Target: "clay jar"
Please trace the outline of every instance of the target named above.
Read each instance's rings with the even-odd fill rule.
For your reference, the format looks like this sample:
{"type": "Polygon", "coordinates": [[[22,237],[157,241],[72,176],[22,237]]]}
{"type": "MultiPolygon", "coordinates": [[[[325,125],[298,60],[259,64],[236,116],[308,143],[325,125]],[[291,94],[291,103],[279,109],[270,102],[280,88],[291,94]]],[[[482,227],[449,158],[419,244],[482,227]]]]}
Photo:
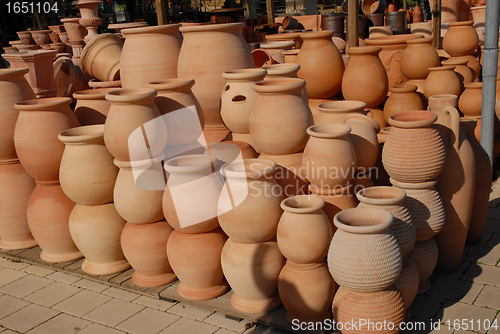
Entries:
{"type": "Polygon", "coordinates": [[[342,82],[342,94],[346,100],[353,100],[365,102],[368,108],[377,106],[383,102],[387,95],[389,85],[386,72],[378,56],[382,48],[380,47],[351,47],[346,51],[350,56],[349,62],[345,70],[342,82]]]}
{"type": "Polygon", "coordinates": [[[167,244],[167,254],[170,264],[180,281],[177,291],[182,297],[191,300],[205,300],[217,297],[221,295],[227,290],[228,286],[224,278],[221,263],[221,253],[227,237],[220,228],[207,233],[189,234],[173,231],[167,244]]]}
{"type": "Polygon", "coordinates": [[[476,50],[479,45],[479,38],[477,33],[473,26],[474,22],[472,21],[463,21],[461,22],[448,22],[449,28],[443,38],[443,48],[449,55],[453,57],[470,55],[476,50]]]}
{"type": "Polygon", "coordinates": [[[443,66],[455,66],[454,70],[457,74],[462,85],[462,90],[464,89],[463,85],[466,83],[470,83],[470,82],[474,81],[474,76],[471,68],[466,65],[469,63],[469,60],[465,58],[450,58],[441,62],[443,66]]]}
{"type": "Polygon", "coordinates": [[[249,123],[250,115],[258,95],[253,89],[254,84],[258,81],[262,81],[268,72],[263,69],[242,69],[224,72],[223,77],[227,81],[221,95],[221,116],[224,123],[230,131],[238,133],[249,133],[249,123]]]}
{"type": "Polygon", "coordinates": [[[105,94],[117,88],[102,88],[98,89],[95,89],[79,91],[73,94],[73,98],[77,100],[74,113],[82,126],[98,124],[105,124],[106,118],[110,109],[111,103],[105,99],[105,94]]]}
{"type": "Polygon", "coordinates": [[[343,124],[345,116],[349,115],[353,113],[359,114],[366,115],[365,106],[366,108],[366,103],[359,101],[353,101],[343,100],[341,101],[334,101],[322,103],[317,106],[318,111],[317,118],[315,124],[334,123],[343,124]]]}
{"type": "Polygon", "coordinates": [[[332,226],[332,230],[335,232],[337,229],[333,223],[333,219],[336,214],[343,210],[356,207],[357,203],[355,199],[355,194],[353,194],[353,187],[352,183],[348,183],[345,187],[339,187],[332,189],[324,188],[320,188],[310,185],[309,190],[311,194],[316,195],[320,197],[325,201],[325,205],[323,209],[329,220],[332,226]]]}
{"type": "Polygon", "coordinates": [[[356,154],[348,135],[352,129],[348,126],[343,124],[318,124],[308,128],[307,131],[310,137],[303,154],[302,165],[306,172],[307,178],[312,185],[318,188],[326,188],[330,189],[345,186],[352,178],[354,174],[356,166],[356,154]],[[330,152],[337,152],[331,155],[330,152]]]}
{"type": "Polygon", "coordinates": [[[433,37],[425,37],[423,38],[413,39],[407,41],[407,46],[401,57],[401,71],[403,75],[411,79],[425,79],[429,73],[429,68],[439,66],[440,62],[438,54],[432,44],[433,37]]]}
{"type": "Polygon", "coordinates": [[[435,67],[429,68],[429,74],[425,80],[424,89],[424,93],[427,98],[434,95],[449,94],[453,94],[459,96],[461,92],[461,83],[458,76],[454,71],[455,67],[453,66],[444,66],[440,67],[435,67]]]}
{"type": "Polygon", "coordinates": [[[344,72],[344,64],[340,53],[333,43],[332,39],[334,32],[330,30],[307,32],[300,36],[304,41],[297,58],[297,63],[301,66],[298,72],[298,76],[306,81],[309,97],[315,99],[326,99],[334,96],[340,91],[342,83],[342,76],[344,72]]]}
{"type": "Polygon", "coordinates": [[[139,88],[135,89],[120,89],[106,93],[106,98],[111,104],[105,124],[104,131],[104,140],[109,151],[118,161],[138,161],[147,159],[151,157],[155,157],[161,154],[167,142],[167,128],[154,101],[157,94],[156,90],[149,88],[139,88]]]}
{"type": "Polygon", "coordinates": [[[223,271],[234,293],[231,298],[231,303],[234,308],[241,312],[250,313],[263,313],[277,308],[281,303],[278,293],[277,281],[281,270],[285,263],[285,259],[281,254],[277,244],[276,239],[261,243],[241,243],[228,239],[224,246],[220,260],[222,264],[223,271]]]}
{"type": "Polygon", "coordinates": [[[365,293],[371,293],[381,291],[388,288],[395,282],[401,271],[402,265],[402,259],[400,247],[396,238],[391,229],[393,218],[389,212],[375,208],[356,208],[345,210],[337,214],[334,219],[334,224],[338,229],[335,233],[330,246],[328,258],[328,267],[335,281],[341,286],[354,292],[365,293]]]}
{"type": "Polygon", "coordinates": [[[287,198],[281,202],[281,207],[284,211],[278,224],[277,237],[278,246],[281,252],[287,259],[295,264],[300,264],[321,263],[327,254],[331,239],[333,236],[332,228],[327,216],[322,209],[325,203],[323,199],[317,196],[302,195],[287,198]]]}
{"type": "Polygon", "coordinates": [[[178,278],[173,272],[168,260],[166,251],[167,243],[174,229],[164,220],[158,222],[140,225],[127,223],[123,229],[121,236],[121,245],[126,258],[134,268],[134,273],[131,280],[138,286],[153,287],[164,285],[172,282],[178,278]]]}
{"type": "Polygon", "coordinates": [[[28,173],[38,182],[55,182],[59,180],[59,168],[65,145],[56,138],[61,131],[71,128],[79,126],[78,121],[69,106],[72,101],[72,98],[61,98],[44,98],[16,103],[15,108],[20,111],[15,130],[14,139],[17,153],[21,162],[28,173]]]}
{"type": "Polygon", "coordinates": [[[384,105],[384,120],[388,122],[389,117],[394,114],[399,112],[413,110],[423,110],[424,108],[423,103],[421,98],[417,92],[418,87],[414,85],[408,84],[402,85],[396,85],[391,88],[391,94],[384,105]]]}
{"type": "Polygon", "coordinates": [[[113,191],[118,173],[118,169],[113,163],[113,158],[104,144],[104,125],[93,125],[66,130],[60,133],[58,137],[66,146],[62,157],[59,175],[61,185],[65,193],[72,201],[84,206],[99,205],[109,203],[113,201],[113,191]]]}
{"type": "Polygon", "coordinates": [[[177,67],[182,40],[179,33],[180,24],[155,26],[124,29],[120,32],[125,36],[125,41],[120,59],[120,77],[123,88],[141,88],[146,87],[149,82],[177,77],[177,67]],[[137,59],[145,60],[138,63],[137,59]]]}
{"type": "Polygon", "coordinates": [[[266,153],[279,155],[296,153],[303,150],[309,137],[306,131],[309,126],[313,125],[313,116],[308,106],[301,93],[306,84],[304,80],[296,78],[280,78],[282,79],[269,80],[257,82],[254,86],[254,90],[259,93],[250,117],[249,129],[252,142],[257,151],[266,153]]]}
{"type": "Polygon", "coordinates": [[[377,160],[379,153],[377,133],[380,131],[380,126],[375,120],[365,115],[352,114],[346,116],[344,119],[344,123],[352,129],[348,135],[356,154],[356,170],[358,173],[365,174],[374,166],[377,160]]]}
{"type": "Polygon", "coordinates": [[[243,161],[239,160],[224,165],[221,170],[226,180],[218,201],[217,210],[220,226],[229,237],[235,241],[243,243],[254,243],[267,241],[275,237],[278,223],[283,212],[279,205],[283,199],[283,195],[275,189],[279,187],[273,176],[277,167],[275,162],[265,159],[248,159],[243,161]]]}
{"type": "Polygon", "coordinates": [[[477,117],[481,117],[482,97],[482,82],[466,83],[465,86],[465,90],[460,96],[458,103],[459,110],[466,116],[477,117]]]}
{"type": "Polygon", "coordinates": [[[104,33],[106,34],[101,34],[89,41],[82,50],[80,56],[80,66],[83,72],[91,78],[95,78],[101,81],[113,81],[119,79],[121,70],[120,59],[123,43],[119,37],[110,33],[104,33]]]}
{"type": "Polygon", "coordinates": [[[31,100],[36,98],[24,75],[28,73],[30,69],[12,69],[0,69],[0,156],[1,161],[17,159],[14,143],[14,131],[19,112],[14,106],[15,103],[27,100],[31,100]]]}

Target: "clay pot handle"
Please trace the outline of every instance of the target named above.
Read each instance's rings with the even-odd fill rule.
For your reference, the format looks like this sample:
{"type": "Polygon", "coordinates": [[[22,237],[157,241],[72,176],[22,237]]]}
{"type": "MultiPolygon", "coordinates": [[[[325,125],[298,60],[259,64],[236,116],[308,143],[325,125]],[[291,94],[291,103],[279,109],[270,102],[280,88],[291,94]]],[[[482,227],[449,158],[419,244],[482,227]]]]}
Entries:
{"type": "Polygon", "coordinates": [[[373,119],[374,118],[374,114],[373,110],[366,110],[366,116],[367,116],[373,119]]]}
{"type": "MultiPolygon", "coordinates": [[[[454,143],[449,143],[450,148],[452,145],[458,153],[459,149],[460,133],[460,116],[458,110],[454,107],[449,105],[445,107],[443,111],[447,112],[449,113],[451,122],[450,127],[454,135],[455,139],[454,143]]],[[[451,142],[452,138],[450,135],[450,140],[451,142]]]]}

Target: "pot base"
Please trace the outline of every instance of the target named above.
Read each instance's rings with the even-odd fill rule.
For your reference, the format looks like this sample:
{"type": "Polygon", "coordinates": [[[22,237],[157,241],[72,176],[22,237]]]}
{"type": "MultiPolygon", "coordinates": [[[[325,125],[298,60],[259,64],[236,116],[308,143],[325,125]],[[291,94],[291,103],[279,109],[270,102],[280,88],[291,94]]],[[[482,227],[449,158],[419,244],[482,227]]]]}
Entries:
{"type": "Polygon", "coordinates": [[[131,267],[127,260],[121,260],[112,262],[104,263],[96,263],[92,262],[87,259],[85,259],[81,266],[82,270],[88,274],[93,275],[109,275],[119,273],[128,269],[131,267]]]}
{"type": "Polygon", "coordinates": [[[42,250],[40,257],[43,261],[50,263],[67,262],[79,259],[83,257],[83,254],[79,251],[70,252],[68,253],[54,254],[46,253],[48,252],[42,250]]]}
{"type": "Polygon", "coordinates": [[[35,239],[31,238],[30,238],[20,241],[16,241],[10,242],[3,239],[0,239],[0,249],[11,250],[15,250],[26,249],[38,246],[38,244],[35,239]]]}
{"type": "Polygon", "coordinates": [[[294,324],[293,320],[299,320],[300,323],[306,323],[315,322],[313,323],[319,322],[323,322],[327,319],[331,319],[331,315],[329,311],[325,311],[323,314],[313,318],[306,318],[302,317],[299,315],[293,315],[289,313],[286,314],[286,318],[289,323],[294,324]]]}
{"type": "Polygon", "coordinates": [[[190,300],[206,300],[210,299],[215,298],[223,294],[228,288],[226,281],[221,285],[213,286],[206,288],[200,289],[196,289],[187,287],[181,282],[177,288],[177,292],[183,297],[190,300]]]}
{"type": "Polygon", "coordinates": [[[237,310],[241,312],[253,314],[265,313],[269,311],[273,310],[279,307],[282,303],[278,295],[272,297],[267,299],[252,301],[248,300],[244,300],[240,298],[235,294],[231,298],[231,305],[237,310]]]}
{"type": "Polygon", "coordinates": [[[431,288],[431,284],[429,280],[426,280],[425,282],[420,285],[418,290],[417,294],[422,294],[429,291],[431,288]]]}
{"type": "Polygon", "coordinates": [[[144,287],[155,287],[165,285],[173,282],[177,280],[177,276],[173,273],[166,273],[155,275],[148,275],[140,274],[136,270],[132,276],[132,280],[136,285],[144,287]]]}

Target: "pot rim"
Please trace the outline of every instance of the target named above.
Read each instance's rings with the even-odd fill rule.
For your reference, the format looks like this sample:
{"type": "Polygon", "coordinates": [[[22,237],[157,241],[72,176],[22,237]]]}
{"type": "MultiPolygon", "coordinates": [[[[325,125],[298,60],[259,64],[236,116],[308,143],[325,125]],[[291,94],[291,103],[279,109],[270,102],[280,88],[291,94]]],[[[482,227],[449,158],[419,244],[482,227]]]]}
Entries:
{"type": "Polygon", "coordinates": [[[227,80],[235,80],[233,81],[240,80],[246,81],[252,79],[254,80],[252,81],[260,81],[266,76],[267,72],[265,69],[259,68],[247,68],[245,69],[238,69],[234,70],[226,71],[222,73],[222,77],[227,80]]]}
{"type": "Polygon", "coordinates": [[[273,42],[262,43],[260,44],[260,48],[265,49],[290,49],[296,44],[295,41],[271,41],[273,42]]]}
{"type": "MultiPolygon", "coordinates": [[[[283,55],[298,55],[300,50],[301,49],[290,49],[292,50],[287,50],[283,51],[283,55]]],[[[295,64],[293,63],[282,63],[285,64],[295,64]]],[[[275,65],[281,65],[279,64],[272,64],[275,65]]],[[[268,66],[273,66],[271,65],[265,65],[268,66]]],[[[261,67],[263,68],[266,66],[261,67]]]]}
{"type": "Polygon", "coordinates": [[[313,195],[297,195],[295,196],[289,197],[283,200],[280,205],[283,210],[287,212],[299,214],[304,214],[313,213],[324,208],[325,202],[321,197],[313,195]]]}
{"type": "Polygon", "coordinates": [[[389,229],[393,222],[393,215],[385,210],[374,208],[361,208],[356,208],[346,209],[336,214],[334,218],[334,223],[337,228],[343,231],[358,234],[377,234],[382,233],[389,229]]]}
{"type": "Polygon", "coordinates": [[[356,47],[350,47],[346,52],[350,55],[360,55],[369,54],[378,55],[382,50],[383,49],[379,46],[360,46],[356,47]]]}
{"type": "Polygon", "coordinates": [[[300,34],[300,38],[305,39],[315,39],[320,38],[332,40],[331,39],[332,36],[333,38],[334,32],[333,30],[320,30],[318,31],[305,32],[300,34]]]}
{"type": "Polygon", "coordinates": [[[416,92],[418,88],[418,86],[411,84],[403,84],[399,85],[396,85],[390,88],[391,92],[396,93],[407,93],[416,92]]]}
{"type": "Polygon", "coordinates": [[[380,125],[372,118],[366,115],[362,114],[353,113],[345,116],[343,120],[344,124],[351,119],[357,119],[364,122],[368,123],[373,129],[377,135],[380,131],[380,125]]]}
{"type": "Polygon", "coordinates": [[[440,63],[444,66],[462,65],[466,65],[469,63],[469,59],[464,58],[458,59],[454,58],[449,58],[445,60],[444,60],[440,63]]]}
{"type": "Polygon", "coordinates": [[[433,37],[422,37],[424,38],[411,39],[407,40],[406,44],[422,44],[424,43],[429,44],[433,41],[433,37]]]}
{"type": "Polygon", "coordinates": [[[235,30],[236,31],[241,31],[241,29],[245,26],[245,22],[238,22],[234,23],[228,23],[209,25],[191,26],[181,27],[179,28],[180,32],[187,33],[196,32],[229,31],[235,30]]]}
{"type": "Polygon", "coordinates": [[[273,77],[274,76],[281,76],[287,74],[293,74],[297,73],[300,68],[300,65],[295,63],[281,63],[283,64],[279,64],[267,65],[260,68],[263,69],[267,71],[267,76],[273,77]]]}
{"type": "Polygon", "coordinates": [[[121,87],[121,80],[110,81],[106,81],[102,82],[94,78],[90,80],[89,83],[90,88],[94,89],[103,88],[111,88],[120,89],[121,87]]]}
{"type": "Polygon", "coordinates": [[[345,124],[329,123],[324,123],[322,124],[316,124],[311,126],[307,128],[307,132],[311,137],[331,139],[340,138],[348,135],[351,131],[351,127],[345,124]]]}
{"type": "Polygon", "coordinates": [[[377,186],[373,187],[367,188],[362,189],[357,192],[356,196],[360,202],[367,204],[376,205],[397,205],[403,202],[406,197],[406,193],[403,189],[389,186],[377,186]]]}
{"type": "Polygon", "coordinates": [[[408,39],[409,40],[416,39],[420,39],[426,37],[422,34],[400,34],[398,35],[393,35],[370,38],[364,40],[365,44],[369,46],[371,45],[375,46],[382,45],[407,44],[408,39]]]}
{"type": "Polygon", "coordinates": [[[458,96],[454,94],[436,94],[438,95],[434,95],[430,96],[428,100],[433,100],[448,99],[452,99],[454,100],[454,104],[453,104],[456,109],[458,101],[458,96]]]}
{"type": "Polygon", "coordinates": [[[60,108],[65,107],[69,107],[73,100],[69,97],[51,97],[48,98],[33,99],[19,102],[14,105],[15,108],[20,111],[51,111],[58,112],[60,108]]]}
{"type": "Polygon", "coordinates": [[[326,113],[335,113],[349,111],[353,111],[355,112],[360,111],[364,111],[366,106],[365,102],[353,100],[341,100],[339,101],[334,101],[322,103],[317,106],[318,111],[326,113]],[[351,106],[354,105],[354,107],[347,108],[347,106],[351,106]]]}
{"type": "Polygon", "coordinates": [[[61,19],[61,21],[63,24],[64,27],[64,23],[78,23],[80,19],[80,17],[68,17],[70,18],[65,18],[61,19]]]}
{"type": "Polygon", "coordinates": [[[1,80],[13,77],[22,76],[23,76],[29,72],[29,68],[6,68],[4,69],[0,69],[0,80],[1,80]]]}
{"type": "Polygon", "coordinates": [[[450,22],[446,23],[451,27],[460,26],[469,26],[473,27],[474,23],[474,21],[459,21],[457,22],[450,22]]]}
{"type": "Polygon", "coordinates": [[[180,26],[182,25],[178,24],[167,24],[169,25],[147,26],[145,27],[127,28],[121,30],[121,34],[126,35],[142,34],[153,33],[166,33],[172,31],[177,31],[180,26]]]}
{"type": "Polygon", "coordinates": [[[147,84],[147,88],[151,88],[159,91],[169,90],[180,91],[186,91],[191,89],[195,83],[195,80],[190,78],[173,78],[169,79],[166,79],[150,82],[147,84]]]}
{"type": "Polygon", "coordinates": [[[191,155],[188,155],[171,158],[164,163],[164,169],[168,172],[172,174],[186,174],[195,173],[201,171],[205,171],[209,169],[213,171],[215,165],[217,165],[218,159],[214,156],[202,154],[195,154],[191,155]],[[189,161],[192,161],[190,165],[179,165],[179,162],[184,163],[189,163],[189,161]]]}
{"type": "Polygon", "coordinates": [[[134,161],[125,161],[117,160],[116,157],[113,161],[114,165],[121,169],[124,168],[139,168],[143,169],[145,167],[149,167],[160,162],[164,160],[164,155],[163,153],[155,157],[151,158],[142,160],[134,161]]]}
{"type": "Polygon", "coordinates": [[[290,39],[299,38],[302,33],[303,32],[289,32],[291,33],[284,32],[286,33],[282,33],[267,35],[265,36],[266,40],[271,41],[275,40],[277,41],[286,40],[290,39]]]}
{"type": "Polygon", "coordinates": [[[65,130],[58,134],[58,139],[65,144],[83,144],[100,139],[103,141],[104,133],[104,124],[98,124],[94,125],[82,126],[65,130]]]}
{"type": "Polygon", "coordinates": [[[389,125],[400,128],[420,128],[431,127],[437,119],[437,115],[435,112],[423,110],[410,110],[396,113],[390,116],[388,120],[389,125]],[[418,117],[418,120],[413,118],[418,117]]]}
{"type": "Polygon", "coordinates": [[[253,86],[254,90],[259,93],[282,93],[293,92],[297,91],[298,92],[302,90],[306,86],[306,82],[302,79],[298,78],[278,77],[280,78],[273,78],[273,80],[265,80],[256,82],[253,86]]]}
{"type": "Polygon", "coordinates": [[[394,186],[398,188],[416,190],[430,189],[434,188],[438,181],[438,179],[437,178],[433,180],[421,183],[407,183],[398,181],[390,177],[390,183],[394,186]]]}
{"type": "Polygon", "coordinates": [[[469,88],[470,89],[482,89],[483,83],[481,82],[471,82],[469,83],[465,83],[464,85],[465,89],[469,88]]]}
{"type": "Polygon", "coordinates": [[[109,88],[105,88],[89,89],[83,90],[73,93],[73,98],[79,100],[106,100],[105,96],[109,91],[116,90],[112,87],[109,88]]]}
{"type": "Polygon", "coordinates": [[[449,65],[447,66],[433,67],[429,67],[428,70],[431,71],[439,71],[452,70],[452,71],[457,67],[449,65]]]}
{"type": "Polygon", "coordinates": [[[150,88],[122,88],[115,90],[109,91],[105,96],[106,100],[111,102],[118,103],[124,103],[128,104],[133,103],[139,104],[146,101],[153,100],[157,95],[157,90],[150,88]]]}
{"type": "Polygon", "coordinates": [[[224,164],[221,168],[222,175],[228,178],[239,179],[251,179],[270,178],[275,172],[277,168],[277,164],[273,161],[268,159],[263,159],[254,158],[250,159],[247,159],[229,162],[224,164]]]}

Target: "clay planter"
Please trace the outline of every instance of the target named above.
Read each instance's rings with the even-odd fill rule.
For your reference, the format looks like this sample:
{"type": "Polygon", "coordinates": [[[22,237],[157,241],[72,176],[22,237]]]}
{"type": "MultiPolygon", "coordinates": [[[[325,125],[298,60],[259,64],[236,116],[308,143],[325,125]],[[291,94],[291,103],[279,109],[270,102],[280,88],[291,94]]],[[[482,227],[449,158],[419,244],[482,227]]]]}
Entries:
{"type": "Polygon", "coordinates": [[[16,103],[15,108],[20,111],[14,135],[14,139],[17,153],[21,162],[28,173],[38,182],[57,182],[59,179],[59,168],[64,149],[64,144],[57,139],[58,134],[62,131],[79,125],[78,121],[71,110],[69,106],[72,101],[70,98],[44,98],[42,99],[30,100],[16,103]]]}
{"type": "Polygon", "coordinates": [[[87,43],[93,38],[98,36],[97,27],[102,23],[102,19],[98,15],[98,6],[104,2],[100,0],[83,0],[77,2],[77,5],[81,14],[81,18],[79,21],[80,25],[81,25],[87,29],[87,33],[84,39],[87,43]]]}
{"type": "Polygon", "coordinates": [[[24,76],[30,70],[26,69],[1,69],[0,72],[0,155],[0,161],[13,160],[17,159],[14,143],[14,131],[19,112],[14,106],[15,103],[27,100],[35,99],[35,95],[24,76]]]}
{"type": "Polygon", "coordinates": [[[429,68],[439,66],[440,62],[438,54],[432,44],[432,37],[426,37],[422,38],[407,40],[407,46],[401,57],[401,71],[403,75],[411,79],[425,79],[429,73],[429,68]]]}
{"type": "Polygon", "coordinates": [[[355,208],[357,204],[353,190],[353,184],[348,184],[343,187],[339,187],[332,189],[325,188],[323,189],[310,185],[309,190],[312,195],[316,195],[320,197],[325,201],[325,205],[323,208],[323,210],[327,216],[332,226],[332,230],[335,232],[337,228],[333,223],[333,219],[336,214],[346,209],[355,208]]]}
{"type": "Polygon", "coordinates": [[[83,49],[80,56],[80,66],[83,72],[92,78],[95,78],[101,81],[112,81],[120,78],[120,56],[122,52],[122,48],[123,44],[119,37],[110,33],[106,33],[99,35],[88,42],[83,49]]]}
{"type": "Polygon", "coordinates": [[[245,23],[230,23],[224,24],[185,27],[179,28],[184,37],[179,56],[177,77],[192,78],[196,81],[193,92],[201,104],[205,116],[206,128],[224,129],[224,125],[220,116],[220,95],[226,83],[222,75],[226,71],[245,68],[254,68],[254,62],[247,44],[242,35],[242,29],[245,23]]]}
{"type": "Polygon", "coordinates": [[[28,175],[18,160],[12,160],[8,162],[0,162],[0,189],[3,189],[0,193],[0,249],[12,250],[36,247],[37,243],[33,238],[29,229],[27,219],[26,212],[30,196],[35,186],[33,179],[28,175]]]}
{"type": "Polygon", "coordinates": [[[366,108],[366,103],[359,101],[353,101],[344,100],[340,101],[334,101],[322,103],[317,106],[317,110],[319,111],[315,124],[334,123],[343,124],[345,116],[355,113],[358,114],[366,115],[365,106],[366,108]]]}
{"type": "Polygon", "coordinates": [[[345,186],[352,178],[355,172],[356,166],[356,153],[348,135],[352,129],[348,126],[343,124],[318,124],[308,128],[307,133],[311,136],[304,150],[302,165],[306,172],[307,178],[312,185],[318,188],[326,188],[330,189],[345,186]],[[325,152],[338,152],[333,155],[325,155],[325,152]]]}
{"type": "Polygon", "coordinates": [[[466,58],[450,58],[441,62],[443,66],[455,66],[454,70],[457,74],[462,85],[462,91],[464,88],[463,84],[472,82],[474,79],[474,75],[471,68],[470,69],[467,65],[470,61],[466,58]]]}
{"type": "Polygon", "coordinates": [[[342,94],[346,100],[350,100],[361,101],[365,103],[367,107],[375,107],[382,103],[386,97],[389,87],[389,83],[387,78],[387,74],[378,56],[382,48],[378,47],[350,47],[347,52],[350,56],[349,62],[345,70],[342,82],[342,94]]]}
{"type": "Polygon", "coordinates": [[[79,24],[80,17],[76,17],[78,18],[70,18],[60,19],[63,24],[68,36],[69,41],[76,41],[83,40],[87,32],[85,28],[79,24]]]}
{"type": "Polygon", "coordinates": [[[310,264],[296,264],[288,260],[280,273],[278,280],[278,290],[283,304],[288,312],[286,318],[289,323],[296,323],[297,319],[302,322],[319,321],[324,321],[331,318],[330,309],[335,290],[335,284],[328,271],[328,267],[323,262],[310,264]]]}
{"type": "Polygon", "coordinates": [[[308,106],[301,93],[302,90],[305,86],[305,81],[297,78],[283,78],[281,79],[262,81],[255,84],[254,89],[258,94],[250,118],[249,129],[252,142],[257,151],[272,154],[289,154],[296,153],[303,150],[309,137],[305,130],[313,124],[313,119],[312,114],[308,106]]]}
{"type": "Polygon", "coordinates": [[[384,12],[386,8],[386,4],[385,0],[364,0],[362,4],[361,8],[364,14],[368,15],[376,13],[384,13],[384,12]]]}
{"type": "Polygon", "coordinates": [[[252,244],[241,243],[228,239],[222,250],[221,261],[224,274],[234,292],[231,298],[231,305],[240,312],[249,313],[262,313],[270,311],[280,306],[281,301],[278,295],[278,290],[277,283],[280,271],[286,262],[279,250],[276,240],[273,240],[261,243],[250,243],[252,244]]]}
{"type": "Polygon", "coordinates": [[[429,68],[430,72],[425,81],[424,89],[424,93],[427,98],[434,95],[449,94],[460,95],[461,91],[461,83],[459,78],[454,71],[455,67],[453,66],[443,66],[441,67],[435,67],[429,68]]]}
{"type": "Polygon", "coordinates": [[[277,237],[278,246],[281,252],[287,259],[295,264],[304,264],[321,263],[327,254],[330,243],[333,236],[331,225],[326,215],[322,209],[325,203],[320,197],[307,195],[301,195],[288,198],[281,202],[281,207],[284,211],[278,224],[277,237]]]}
{"type": "Polygon", "coordinates": [[[424,106],[421,98],[417,92],[418,87],[407,83],[408,84],[393,86],[391,89],[391,94],[384,105],[384,119],[387,123],[389,121],[389,117],[396,113],[404,111],[417,110],[424,110],[424,106]]]}
{"type": "Polygon", "coordinates": [[[326,99],[334,96],[340,91],[342,83],[342,76],[344,72],[344,64],[340,53],[333,43],[332,39],[334,32],[330,30],[309,32],[300,35],[304,41],[297,59],[297,63],[301,66],[298,72],[298,76],[307,82],[307,90],[310,98],[317,99],[326,99]]]}
{"type": "MultiPolygon", "coordinates": [[[[392,35],[393,33],[392,27],[388,26],[383,26],[383,24],[378,26],[377,25],[371,26],[369,28],[369,38],[385,37],[386,36],[392,35]]],[[[383,22],[383,13],[382,15],[382,24],[383,22]]]]}
{"type": "Polygon", "coordinates": [[[58,33],[59,39],[60,37],[61,42],[67,44],[69,41],[68,33],[66,32],[60,32],[62,33],[58,33]]]}
{"type": "Polygon", "coordinates": [[[189,234],[173,231],[167,243],[167,253],[168,259],[173,270],[179,279],[180,283],[177,288],[177,292],[184,298],[191,300],[205,300],[214,298],[220,296],[227,290],[228,286],[224,278],[221,263],[221,255],[223,247],[228,237],[219,229],[207,233],[189,234]]]}
{"type": "Polygon", "coordinates": [[[117,160],[124,161],[136,161],[143,160],[160,155],[165,147],[167,140],[167,128],[154,101],[157,94],[156,90],[149,88],[139,88],[137,89],[121,89],[109,92],[105,96],[107,101],[111,102],[111,104],[105,124],[104,133],[104,140],[109,151],[117,160]]]}
{"type": "Polygon", "coordinates": [[[345,116],[343,123],[351,128],[349,135],[348,135],[356,154],[356,169],[357,173],[366,174],[374,166],[377,160],[379,153],[377,134],[380,130],[379,124],[373,119],[364,115],[353,114],[345,116]]]}
{"type": "Polygon", "coordinates": [[[106,94],[115,88],[99,88],[101,89],[84,90],[73,93],[73,98],[77,100],[74,113],[82,126],[100,124],[104,124],[110,108],[111,103],[104,98],[106,94]]]}
{"type": "Polygon", "coordinates": [[[448,23],[449,27],[450,27],[446,33],[443,38],[443,48],[449,55],[453,57],[470,55],[476,50],[479,45],[479,40],[478,35],[473,26],[474,22],[472,21],[465,21],[461,22],[452,22],[448,23]]]}
{"type": "Polygon", "coordinates": [[[32,37],[31,32],[32,31],[19,31],[21,32],[17,32],[17,34],[22,42],[23,45],[34,45],[36,44],[32,37]]]}
{"type": "Polygon", "coordinates": [[[49,35],[51,31],[49,30],[37,30],[35,31],[31,31],[31,33],[32,37],[36,44],[41,46],[42,45],[48,44],[51,42],[50,37],[49,35]]]}
{"type": "Polygon", "coordinates": [[[125,256],[135,270],[132,276],[132,280],[136,285],[146,287],[154,287],[168,284],[176,280],[177,276],[173,272],[167,257],[166,249],[168,241],[173,230],[171,226],[164,220],[158,222],[140,225],[127,223],[124,228],[121,235],[121,244],[125,256]]]}
{"type": "Polygon", "coordinates": [[[224,165],[221,170],[226,180],[217,204],[217,212],[220,226],[232,240],[243,243],[255,243],[267,241],[276,237],[276,231],[278,223],[283,212],[279,205],[283,199],[283,195],[275,190],[278,186],[273,176],[276,170],[276,163],[270,160],[262,159],[250,159],[242,161],[237,161],[224,165]]]}
{"type": "Polygon", "coordinates": [[[105,204],[113,201],[113,191],[118,173],[118,169],[113,163],[113,158],[105,146],[103,137],[104,131],[104,125],[93,125],[66,130],[60,133],[58,137],[66,146],[62,157],[59,175],[61,185],[66,195],[73,201],[81,205],[89,206],[105,204]]]}
{"type": "MultiPolygon", "coordinates": [[[[297,74],[301,66],[295,63],[291,64],[278,64],[263,66],[262,69],[267,71],[267,75],[265,76],[264,80],[268,80],[278,78],[288,77],[293,78],[298,78],[297,74]]],[[[309,99],[307,91],[305,86],[302,91],[302,95],[307,102],[309,99]]]]}
{"type": "Polygon", "coordinates": [[[433,272],[437,262],[438,258],[438,249],[436,243],[432,237],[426,241],[417,241],[413,250],[409,256],[414,262],[417,267],[419,275],[419,288],[417,293],[420,294],[424,293],[430,290],[431,284],[428,279],[433,272]]]}
{"type": "Polygon", "coordinates": [[[267,73],[265,69],[242,69],[224,72],[223,75],[227,82],[221,95],[221,117],[224,123],[229,130],[236,133],[249,133],[249,123],[250,115],[258,95],[253,89],[254,84],[259,81],[263,80],[267,73]]]}
{"type": "Polygon", "coordinates": [[[393,187],[388,187],[380,186],[378,187],[366,188],[357,192],[357,197],[360,202],[359,207],[369,207],[382,209],[387,211],[393,215],[394,220],[391,228],[400,246],[403,259],[409,254],[413,248],[416,240],[416,231],[412,222],[412,218],[404,203],[406,196],[406,194],[404,190],[393,187]]]}
{"type": "Polygon", "coordinates": [[[354,292],[365,293],[379,292],[388,288],[395,282],[401,271],[402,265],[402,259],[400,247],[396,238],[390,228],[393,222],[392,214],[384,210],[373,208],[356,208],[342,211],[335,216],[334,223],[338,229],[335,233],[330,246],[328,258],[328,267],[335,281],[341,286],[354,292]]]}
{"type": "Polygon", "coordinates": [[[273,58],[270,52],[267,51],[259,48],[252,51],[251,53],[255,66],[255,68],[259,68],[277,63],[273,58]]]}
{"type": "Polygon", "coordinates": [[[27,216],[29,227],[34,238],[37,242],[42,250],[40,257],[43,261],[51,263],[72,261],[81,258],[82,254],[78,249],[71,237],[69,229],[69,217],[75,205],[64,193],[61,187],[58,183],[52,184],[42,184],[38,183],[32,193],[29,202],[27,212],[27,216]]]}

